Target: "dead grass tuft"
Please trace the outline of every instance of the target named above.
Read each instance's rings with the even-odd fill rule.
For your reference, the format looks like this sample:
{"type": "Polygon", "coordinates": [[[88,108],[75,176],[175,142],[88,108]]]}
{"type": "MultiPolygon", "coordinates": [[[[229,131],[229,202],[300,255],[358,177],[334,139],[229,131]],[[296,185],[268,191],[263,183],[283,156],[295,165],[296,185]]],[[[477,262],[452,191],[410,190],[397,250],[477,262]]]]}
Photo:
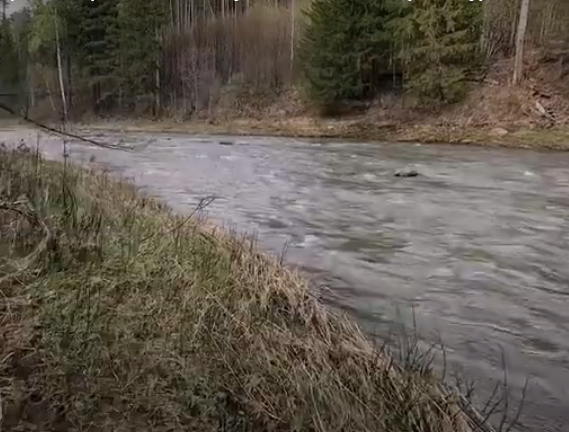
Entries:
{"type": "Polygon", "coordinates": [[[2,230],[11,231],[10,242],[0,247],[0,386],[4,430],[101,431],[384,431],[474,431],[458,407],[458,396],[442,392],[434,375],[425,367],[398,368],[385,352],[374,349],[354,324],[325,310],[309,292],[303,278],[259,251],[251,241],[212,228],[199,219],[179,217],[159,203],[138,194],[133,186],[96,172],[44,161],[33,153],[4,149],[0,151],[0,193],[2,230]]]}

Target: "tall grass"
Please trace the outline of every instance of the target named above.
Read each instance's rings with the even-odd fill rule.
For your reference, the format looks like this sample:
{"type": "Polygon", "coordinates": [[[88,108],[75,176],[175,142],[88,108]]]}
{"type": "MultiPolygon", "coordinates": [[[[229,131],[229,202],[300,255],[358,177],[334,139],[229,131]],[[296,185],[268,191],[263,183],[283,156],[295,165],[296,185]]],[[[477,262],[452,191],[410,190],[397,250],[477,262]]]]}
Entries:
{"type": "Polygon", "coordinates": [[[443,393],[430,369],[410,364],[405,368],[395,366],[386,353],[373,347],[353,323],[325,310],[309,292],[305,281],[296,273],[280,265],[277,260],[260,252],[252,242],[218,229],[197,218],[177,216],[160,203],[139,194],[133,186],[87,168],[83,169],[45,161],[29,150],[0,150],[0,271],[0,385],[4,430],[149,431],[361,431],[410,432],[474,430],[458,406],[458,395],[443,393]]]}

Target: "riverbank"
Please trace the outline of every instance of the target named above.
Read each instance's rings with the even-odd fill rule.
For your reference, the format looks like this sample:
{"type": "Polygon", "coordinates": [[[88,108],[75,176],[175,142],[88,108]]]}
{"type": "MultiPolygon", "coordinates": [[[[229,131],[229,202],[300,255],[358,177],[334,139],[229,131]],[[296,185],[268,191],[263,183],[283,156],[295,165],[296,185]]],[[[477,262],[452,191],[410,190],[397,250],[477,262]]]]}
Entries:
{"type": "Polygon", "coordinates": [[[32,152],[1,150],[0,155],[0,260],[2,301],[0,305],[0,388],[4,429],[9,430],[179,430],[326,430],[449,431],[471,431],[470,418],[460,412],[458,395],[444,394],[424,358],[412,359],[403,368],[393,365],[387,353],[376,349],[349,320],[324,309],[300,276],[261,252],[247,240],[221,230],[196,217],[183,217],[175,214],[159,202],[139,194],[134,187],[91,169],[79,169],[43,160],[32,152]]]}
{"type": "Polygon", "coordinates": [[[304,117],[298,117],[285,120],[267,120],[239,119],[215,122],[199,121],[180,122],[164,121],[100,121],[89,123],[77,124],[77,128],[108,130],[130,132],[160,132],[239,135],[260,136],[284,136],[302,138],[328,138],[367,141],[383,141],[407,143],[476,145],[480,146],[558,150],[569,150],[569,127],[563,127],[547,129],[536,129],[522,128],[516,129],[494,128],[415,125],[408,125],[389,123],[370,123],[360,120],[320,120],[304,117]]]}
{"type": "MultiPolygon", "coordinates": [[[[423,124],[407,125],[388,123],[380,123],[374,124],[359,120],[320,120],[304,117],[297,117],[284,120],[268,120],[240,119],[221,121],[193,121],[179,122],[163,120],[111,120],[74,123],[73,128],[79,130],[103,130],[123,132],[160,132],[217,135],[256,136],[273,136],[303,138],[321,138],[409,143],[474,145],[478,146],[535,149],[565,151],[569,150],[569,127],[545,128],[497,128],[437,126],[431,126],[423,124]]],[[[19,121],[0,121],[0,128],[8,129],[20,126],[19,121]]]]}

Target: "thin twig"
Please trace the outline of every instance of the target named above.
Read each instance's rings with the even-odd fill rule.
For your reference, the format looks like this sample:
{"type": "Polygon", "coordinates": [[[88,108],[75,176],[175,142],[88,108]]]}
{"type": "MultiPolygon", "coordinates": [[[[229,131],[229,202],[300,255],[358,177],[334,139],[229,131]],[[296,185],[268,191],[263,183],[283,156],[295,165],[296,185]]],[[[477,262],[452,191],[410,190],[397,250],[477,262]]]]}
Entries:
{"type": "Polygon", "coordinates": [[[143,238],[140,243],[143,243],[159,234],[162,236],[166,236],[180,229],[184,225],[199,211],[203,210],[209,206],[216,198],[215,196],[209,196],[201,199],[195,209],[185,218],[178,224],[164,233],[160,233],[158,232],[150,234],[143,238]]]}
{"type": "Polygon", "coordinates": [[[523,408],[526,398],[527,389],[529,382],[529,377],[526,381],[522,390],[522,394],[520,402],[514,418],[505,432],[509,432],[519,423],[519,419],[523,410],[523,408]]]}

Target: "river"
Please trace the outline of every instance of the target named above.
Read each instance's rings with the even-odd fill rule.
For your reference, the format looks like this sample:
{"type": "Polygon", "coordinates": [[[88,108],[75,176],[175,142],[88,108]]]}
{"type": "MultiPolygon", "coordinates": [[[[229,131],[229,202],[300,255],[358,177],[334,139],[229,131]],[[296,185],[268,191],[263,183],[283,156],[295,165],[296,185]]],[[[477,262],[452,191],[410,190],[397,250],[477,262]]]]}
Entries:
{"type": "MultiPolygon", "coordinates": [[[[328,142],[273,138],[192,136],[177,134],[128,134],[128,143],[135,147],[131,152],[103,149],[75,142],[70,144],[70,159],[87,161],[92,157],[106,166],[165,199],[174,209],[186,212],[194,208],[201,197],[216,196],[206,213],[212,218],[243,231],[256,232],[263,247],[278,254],[288,242],[287,261],[299,265],[312,278],[330,289],[323,291],[327,304],[348,312],[365,330],[382,332],[395,320],[411,321],[411,309],[425,343],[443,340],[448,365],[461,367],[465,375],[477,381],[481,396],[487,395],[496,381],[503,380],[503,358],[507,363],[508,386],[513,393],[511,405],[516,403],[529,377],[521,423],[515,430],[544,432],[569,430],[569,153],[490,149],[464,146],[328,142]],[[414,178],[396,178],[394,171],[411,163],[421,175],[414,178]],[[235,145],[219,145],[224,140],[235,145]]],[[[61,155],[61,140],[44,137],[41,142],[42,151],[52,158],[61,155]]],[[[25,137],[35,145],[35,133],[20,130],[0,133],[0,141],[15,141],[25,137]]],[[[125,135],[98,132],[90,135],[109,143],[125,135]]]]}

